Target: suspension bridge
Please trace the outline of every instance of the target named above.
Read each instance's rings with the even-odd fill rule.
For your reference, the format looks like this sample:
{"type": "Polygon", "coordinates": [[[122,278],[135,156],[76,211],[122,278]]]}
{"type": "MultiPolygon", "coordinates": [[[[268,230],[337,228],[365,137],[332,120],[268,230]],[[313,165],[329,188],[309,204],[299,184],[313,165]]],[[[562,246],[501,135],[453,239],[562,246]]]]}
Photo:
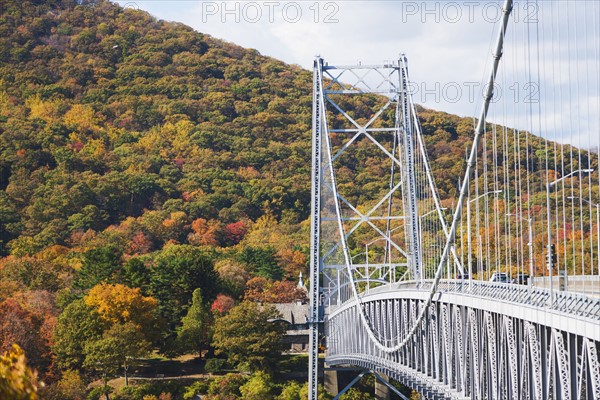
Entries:
{"type": "MultiPolygon", "coordinates": [[[[495,85],[503,79],[501,61],[506,51],[512,1],[506,1],[494,41],[486,90],[455,195],[440,195],[427,153],[425,136],[411,92],[407,57],[380,65],[333,66],[318,56],[314,64],[312,203],[311,236],[309,400],[318,399],[319,347],[324,346],[327,367],[350,367],[361,372],[337,396],[341,395],[365,373],[373,373],[400,398],[407,398],[385,379],[390,377],[429,399],[600,399],[600,177],[597,151],[559,143],[543,131],[551,130],[541,119],[536,127],[532,111],[529,131],[489,122],[495,85]],[[357,187],[352,175],[366,153],[378,155],[378,180],[385,183],[383,192],[357,187]]],[[[552,73],[531,62],[525,72],[550,77],[552,73]]],[[[599,76],[598,63],[592,63],[576,73],[599,76]]],[[[598,77],[587,85],[598,99],[598,77]]],[[[590,144],[600,136],[597,130],[589,129],[590,144]]],[[[575,118],[574,130],[582,128],[581,119],[575,118]]],[[[600,105],[587,108],[597,116],[600,105]]]]}

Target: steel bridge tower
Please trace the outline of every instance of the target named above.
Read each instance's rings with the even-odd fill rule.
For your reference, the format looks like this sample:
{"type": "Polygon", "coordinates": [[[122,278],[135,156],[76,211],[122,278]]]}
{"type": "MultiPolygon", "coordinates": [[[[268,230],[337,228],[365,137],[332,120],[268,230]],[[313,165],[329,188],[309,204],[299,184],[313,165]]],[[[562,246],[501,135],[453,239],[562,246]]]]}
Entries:
{"type": "MultiPolygon", "coordinates": [[[[408,279],[418,281],[432,275],[439,258],[430,251],[434,246],[441,247],[446,241],[448,231],[428,164],[418,121],[409,86],[407,59],[403,54],[399,60],[377,65],[330,66],[319,56],[314,63],[313,112],[313,143],[310,281],[310,367],[309,384],[311,391],[309,398],[316,399],[317,390],[318,352],[320,330],[327,307],[340,304],[366,290],[408,279]],[[369,177],[357,176],[349,179],[348,172],[358,159],[364,160],[366,152],[376,153],[381,163],[377,180],[386,184],[377,195],[356,193],[353,186],[369,177]],[[353,106],[358,103],[367,105],[367,109],[357,111],[353,106]],[[338,182],[338,175],[344,175],[343,182],[338,182]],[[429,232],[422,232],[426,224],[429,232]]],[[[454,257],[458,270],[463,269],[454,257]]]]}

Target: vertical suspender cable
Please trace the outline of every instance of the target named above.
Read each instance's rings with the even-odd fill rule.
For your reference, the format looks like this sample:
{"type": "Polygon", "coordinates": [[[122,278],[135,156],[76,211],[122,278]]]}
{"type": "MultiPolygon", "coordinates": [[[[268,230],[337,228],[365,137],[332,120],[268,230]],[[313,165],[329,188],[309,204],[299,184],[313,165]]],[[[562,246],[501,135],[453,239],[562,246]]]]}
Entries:
{"type": "Polygon", "coordinates": [[[469,158],[467,164],[467,169],[462,183],[456,210],[455,211],[449,233],[449,238],[446,242],[442,254],[436,273],[435,279],[431,289],[430,294],[415,323],[408,334],[403,341],[393,348],[385,349],[388,351],[394,351],[402,347],[410,340],[417,330],[421,321],[424,317],[435,293],[442,274],[444,264],[448,258],[452,244],[452,240],[455,236],[456,229],[462,212],[462,208],[475,164],[476,154],[480,139],[483,133],[490,102],[493,96],[493,89],[497,73],[500,60],[502,56],[504,40],[509,18],[512,11],[513,0],[506,0],[503,7],[503,16],[494,54],[494,58],[486,93],[479,120],[477,126],[469,158]]]}

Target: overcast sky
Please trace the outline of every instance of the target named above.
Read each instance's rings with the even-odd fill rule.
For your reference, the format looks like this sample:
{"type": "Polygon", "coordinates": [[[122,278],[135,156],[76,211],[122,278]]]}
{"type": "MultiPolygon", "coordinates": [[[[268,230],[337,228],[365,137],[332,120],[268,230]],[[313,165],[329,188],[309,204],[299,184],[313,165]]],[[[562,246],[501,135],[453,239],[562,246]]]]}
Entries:
{"type": "MultiPolygon", "coordinates": [[[[490,70],[491,51],[499,26],[503,1],[277,1],[123,0],[117,2],[123,6],[145,10],[160,19],[182,22],[200,31],[287,62],[311,69],[315,54],[319,54],[330,64],[376,64],[397,59],[400,52],[408,56],[415,101],[428,107],[464,116],[476,116],[479,112],[482,90],[490,70]]],[[[503,124],[529,130],[538,135],[584,147],[596,147],[600,141],[600,2],[595,0],[516,1],[509,26],[505,52],[501,65],[497,93],[498,97],[490,112],[490,119],[503,124]]]]}

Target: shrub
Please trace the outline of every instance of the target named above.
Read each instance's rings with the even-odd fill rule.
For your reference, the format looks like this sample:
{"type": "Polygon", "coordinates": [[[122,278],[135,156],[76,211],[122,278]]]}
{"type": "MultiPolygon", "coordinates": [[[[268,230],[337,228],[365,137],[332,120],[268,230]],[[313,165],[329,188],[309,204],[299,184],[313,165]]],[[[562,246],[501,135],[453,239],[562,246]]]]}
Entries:
{"type": "Polygon", "coordinates": [[[240,386],[244,385],[248,379],[248,378],[240,374],[235,374],[231,373],[224,376],[218,378],[212,381],[209,386],[208,395],[220,395],[226,397],[240,397],[241,394],[239,390],[240,386]]]}
{"type": "Polygon", "coordinates": [[[194,399],[195,396],[199,394],[206,394],[208,390],[209,384],[206,380],[200,380],[202,381],[197,381],[186,387],[183,397],[184,400],[189,400],[194,399]]]}
{"type": "Polygon", "coordinates": [[[222,370],[226,367],[226,359],[212,358],[211,359],[207,359],[205,365],[205,371],[213,374],[218,372],[222,370]]]}
{"type": "Polygon", "coordinates": [[[169,381],[171,380],[163,380],[154,382],[141,384],[137,385],[132,385],[124,387],[112,397],[112,400],[142,400],[148,397],[159,399],[167,397],[170,395],[174,398],[181,398],[184,391],[184,386],[181,381],[177,380],[169,381]]]}
{"type": "MultiPolygon", "coordinates": [[[[105,394],[105,390],[104,386],[98,386],[96,387],[95,387],[88,393],[87,400],[99,400],[104,398],[105,394]]],[[[110,393],[114,390],[109,386],[108,388],[108,392],[110,393]]]]}

